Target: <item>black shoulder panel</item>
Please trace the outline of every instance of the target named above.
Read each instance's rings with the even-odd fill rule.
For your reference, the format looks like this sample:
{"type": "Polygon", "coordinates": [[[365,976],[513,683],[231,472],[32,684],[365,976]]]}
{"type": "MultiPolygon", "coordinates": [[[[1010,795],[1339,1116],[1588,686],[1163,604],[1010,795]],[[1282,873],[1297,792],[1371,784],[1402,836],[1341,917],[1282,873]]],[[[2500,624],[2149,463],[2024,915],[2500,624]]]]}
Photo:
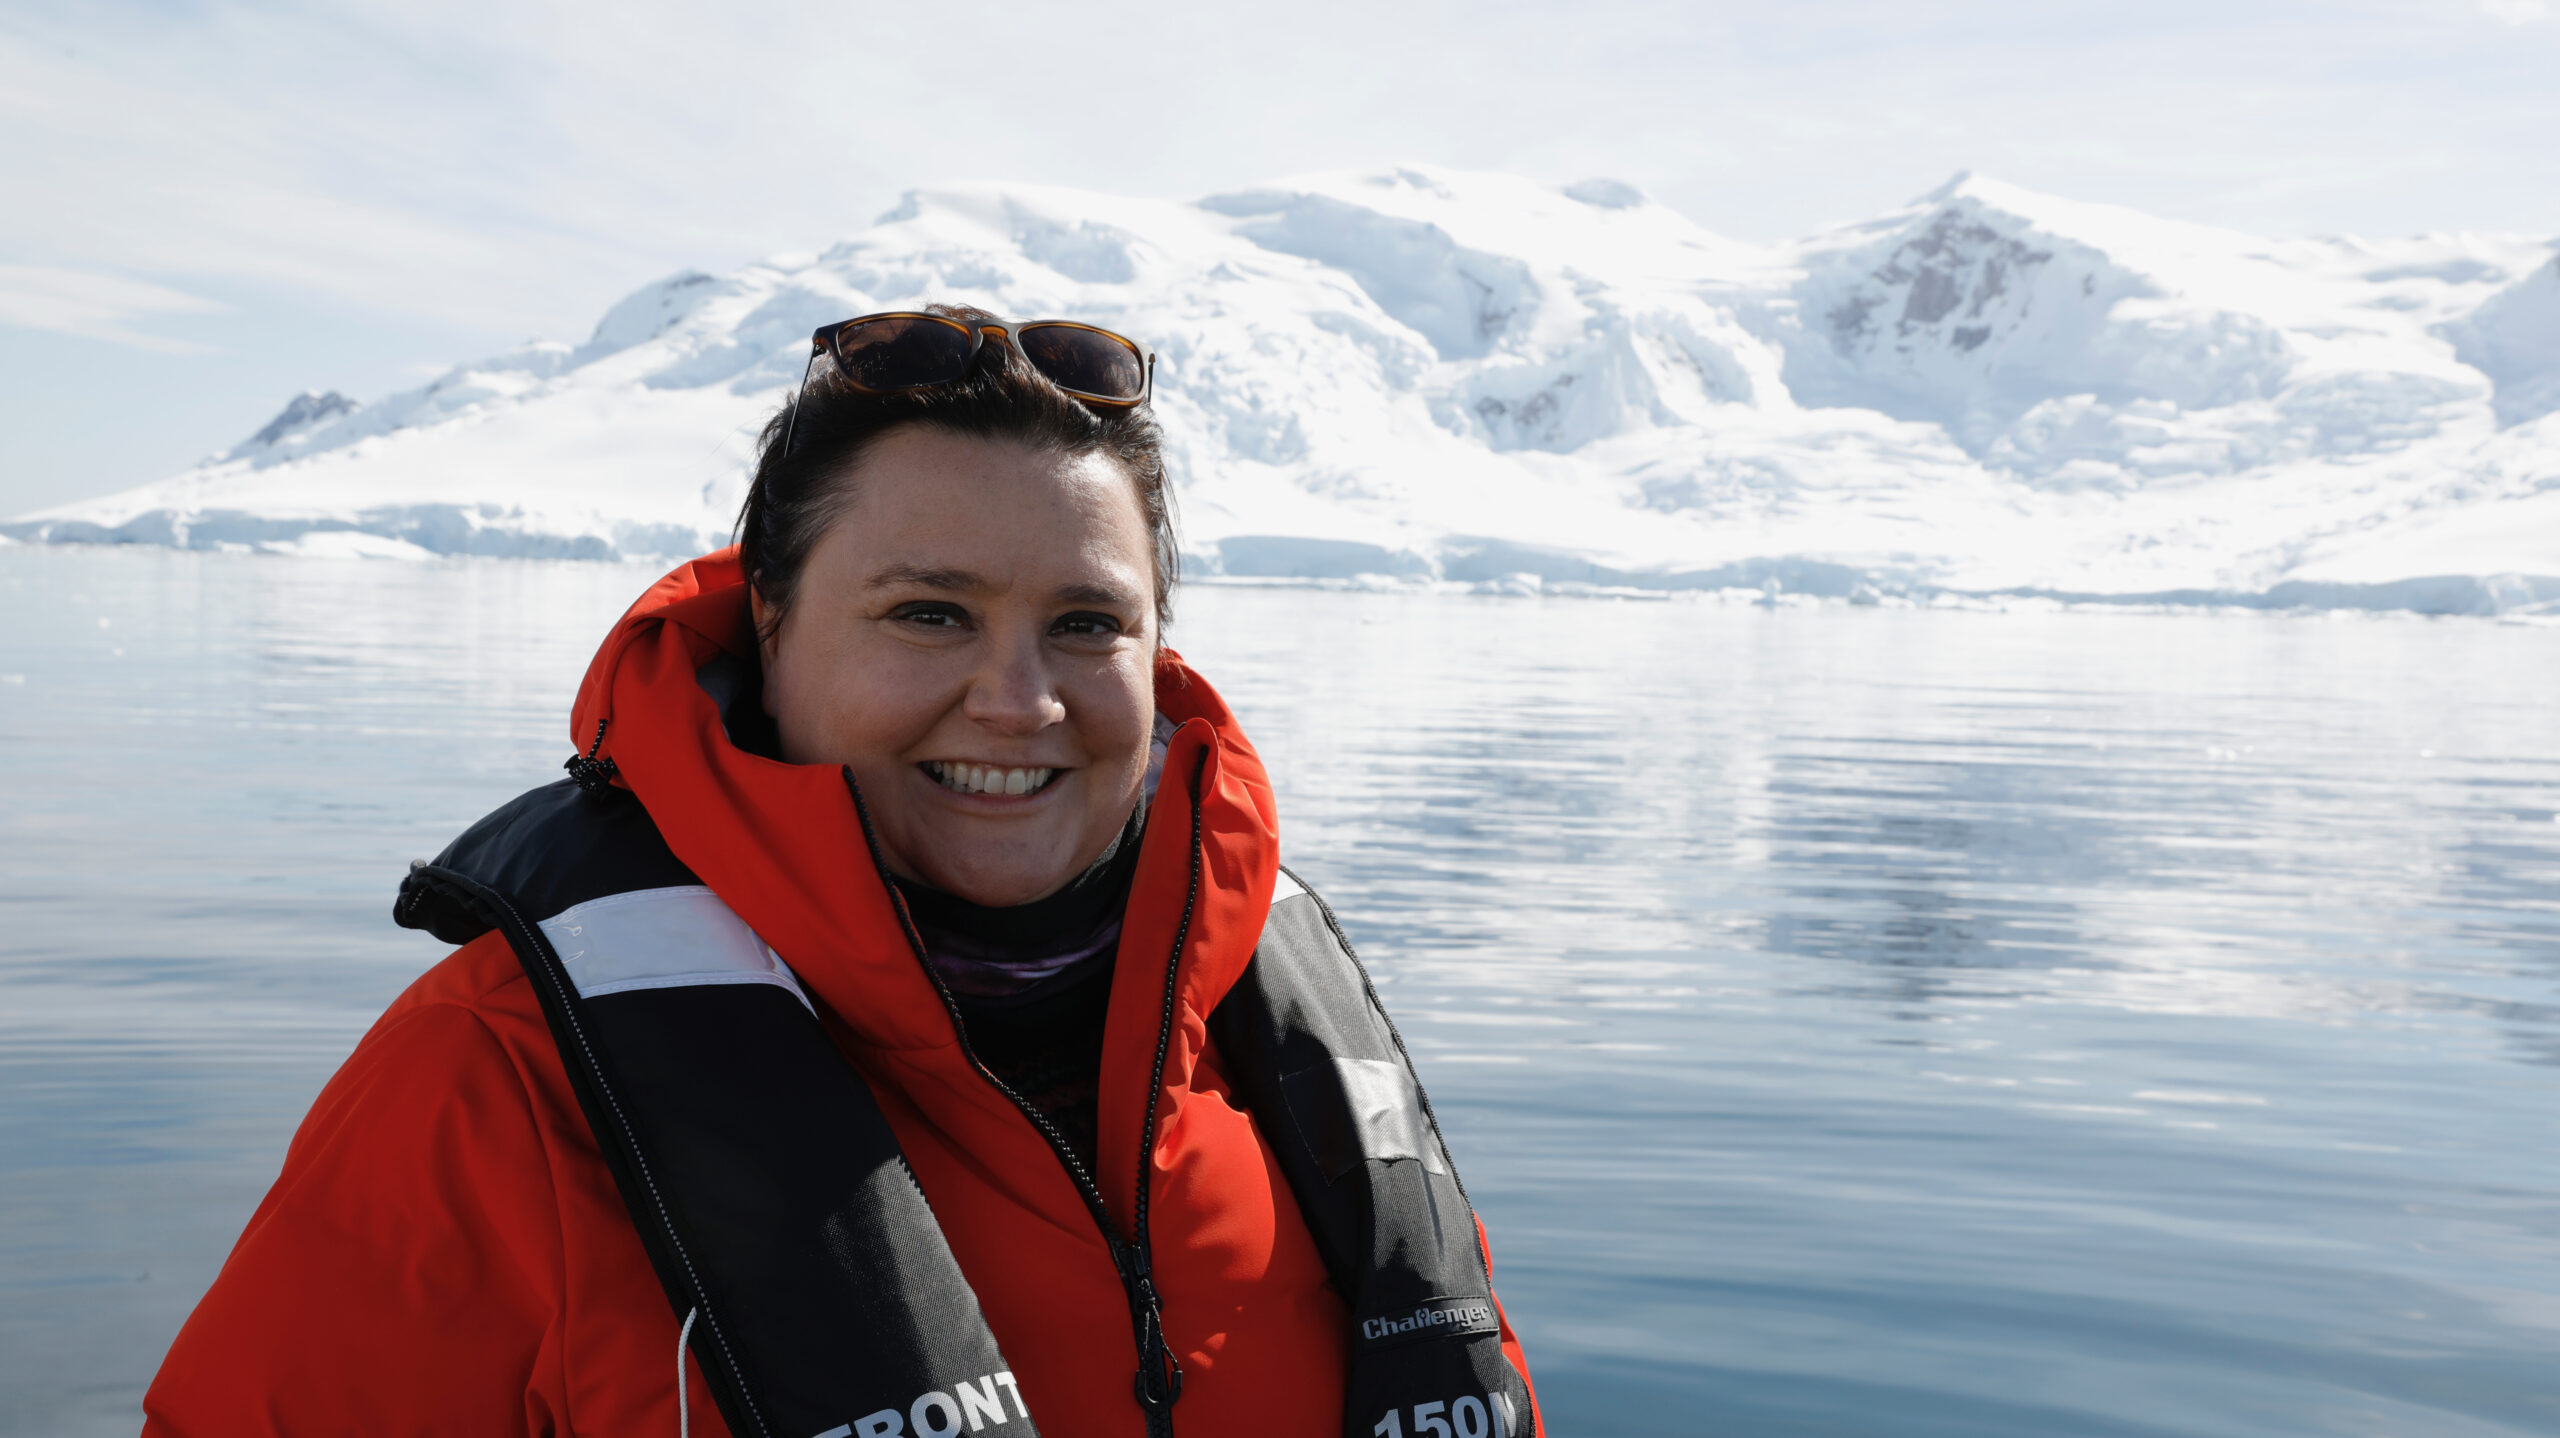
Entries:
{"type": "MultiPolygon", "coordinates": [[[[507,897],[535,923],[596,897],[639,889],[694,885],[701,881],[671,853],[639,799],[618,787],[590,794],[570,779],[530,790],[473,824],[430,864],[507,897]]],[[[499,926],[499,918],[455,886],[427,883],[414,865],[395,902],[394,921],[458,946],[499,926]]]]}
{"type": "MultiPolygon", "coordinates": [[[[485,917],[508,938],[540,1001],[570,1082],[673,1309],[689,1322],[691,1349],[732,1432],[743,1438],[824,1438],[1000,1429],[1004,1438],[1037,1438],[1037,1426],[878,1104],[793,987],[761,982],[619,983],[588,998],[528,906],[459,870],[421,864],[404,887],[404,903],[485,917]]],[[[566,907],[590,899],[574,866],[551,873],[496,841],[486,851],[553,886],[544,902],[566,907]]],[[[540,836],[546,810],[536,805],[515,824],[486,825],[499,840],[540,836]]],[[[624,868],[635,890],[670,888],[645,855],[624,868]]],[[[593,945],[598,920],[590,916],[565,931],[593,945]]],[[[569,825],[580,840],[611,830],[569,825]]]]}
{"type": "Polygon", "coordinates": [[[1468,1438],[1513,1438],[1534,1429],[1527,1389],[1500,1348],[1499,1325],[1475,1219],[1400,1039],[1330,910],[1310,891],[1274,903],[1252,963],[1208,1022],[1233,1083],[1263,1126],[1332,1276],[1352,1310],[1345,1433],[1421,1436],[1447,1425],[1468,1438]]]}
{"type": "Polygon", "coordinates": [[[614,1065],[602,1084],[628,1123],[629,1204],[663,1206],[653,1255],[672,1300],[703,1313],[694,1348],[740,1438],[802,1438],[848,1425],[860,1433],[957,1432],[962,1419],[1008,1438],[1038,1438],[1015,1380],[883,1114],[817,1021],[786,990],[761,984],[642,990],[582,1002],[588,1034],[614,1065]]]}

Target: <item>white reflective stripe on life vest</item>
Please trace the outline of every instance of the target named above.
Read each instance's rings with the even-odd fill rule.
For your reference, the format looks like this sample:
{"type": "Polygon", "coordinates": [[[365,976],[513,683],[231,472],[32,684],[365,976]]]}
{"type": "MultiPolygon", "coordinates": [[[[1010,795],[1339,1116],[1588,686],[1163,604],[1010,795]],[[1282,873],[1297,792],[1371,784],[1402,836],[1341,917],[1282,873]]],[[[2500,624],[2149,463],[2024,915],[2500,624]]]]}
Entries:
{"type": "MultiPolygon", "coordinates": [[[[1405,1062],[1335,1058],[1333,1062],[1348,1113],[1361,1138],[1362,1151],[1370,1158],[1417,1160],[1435,1175],[1450,1172],[1444,1151],[1423,1108],[1418,1083],[1405,1062]]],[[[1294,897],[1311,896],[1311,891],[1284,868],[1277,871],[1272,901],[1273,908],[1294,897]]]]}
{"type": "Polygon", "coordinates": [[[761,982],[785,989],[808,1008],[809,1000],[785,962],[706,886],[694,885],[630,891],[577,905],[539,923],[582,997],[589,999],[638,990],[761,982]]]}

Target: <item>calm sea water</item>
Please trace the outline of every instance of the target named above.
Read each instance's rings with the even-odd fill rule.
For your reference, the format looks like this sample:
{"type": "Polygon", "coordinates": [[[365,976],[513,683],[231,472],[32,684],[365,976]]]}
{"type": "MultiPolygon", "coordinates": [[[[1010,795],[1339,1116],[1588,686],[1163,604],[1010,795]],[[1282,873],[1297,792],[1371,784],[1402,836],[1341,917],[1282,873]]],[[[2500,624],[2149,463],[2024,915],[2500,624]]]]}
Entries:
{"type": "MultiPolygon", "coordinates": [[[[1887,611],[1204,589],[1186,595],[1176,641],[1236,703],[1279,778],[1288,857],[1335,902],[1400,1018],[1494,1239],[1499,1278],[1560,1435],[2560,1435],[2560,630],[2469,621],[1887,611]]],[[[400,870],[565,757],[564,707],[595,638],[650,574],[622,567],[501,562],[424,566],[13,548],[0,559],[0,1425],[10,1435],[132,1432],[156,1360],[274,1172],[293,1123],[375,1012],[439,953],[387,919],[400,870]]]]}

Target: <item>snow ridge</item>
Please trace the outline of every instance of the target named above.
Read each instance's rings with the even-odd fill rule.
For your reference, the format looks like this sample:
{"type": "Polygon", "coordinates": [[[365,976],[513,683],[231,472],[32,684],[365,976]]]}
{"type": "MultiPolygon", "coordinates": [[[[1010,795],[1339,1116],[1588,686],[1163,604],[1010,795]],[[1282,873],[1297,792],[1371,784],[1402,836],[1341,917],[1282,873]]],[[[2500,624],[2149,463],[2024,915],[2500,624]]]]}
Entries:
{"type": "Polygon", "coordinates": [[[1772,248],[1720,238],[1615,180],[1553,188],[1513,176],[1414,168],[1290,180],[1179,204],[1024,185],[926,189],[828,251],[660,280],[611,307],[583,344],[528,344],[370,404],[307,392],[243,444],[170,480],[0,524],[15,539],[340,553],[675,557],[725,540],[760,430],[799,376],[810,329],[853,314],[950,299],[1021,317],[1071,314],[1149,339],[1195,573],[1242,578],[1874,594],[1962,591],[2496,612],[2560,603],[2560,296],[2560,260],[2549,240],[2489,236],[2268,240],[2057,198],[1969,174],[1878,218],[1772,248]]]}

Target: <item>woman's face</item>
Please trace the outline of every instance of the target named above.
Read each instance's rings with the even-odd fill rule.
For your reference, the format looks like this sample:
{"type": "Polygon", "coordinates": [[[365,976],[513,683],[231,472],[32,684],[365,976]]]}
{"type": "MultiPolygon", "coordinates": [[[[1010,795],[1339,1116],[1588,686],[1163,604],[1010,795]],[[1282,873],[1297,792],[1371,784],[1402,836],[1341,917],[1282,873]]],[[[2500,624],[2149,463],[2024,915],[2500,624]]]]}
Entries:
{"type": "MultiPolygon", "coordinates": [[[[763,643],[764,701],[790,762],[847,765],[858,782],[890,869],[977,904],[1008,907],[1049,895],[1092,863],[1129,818],[1140,792],[1153,724],[1153,546],[1130,478],[1105,456],[1063,458],[911,424],[885,434],[859,463],[853,501],[814,544],[780,629],[763,643]]],[[[760,631],[770,616],[759,595],[753,599],[760,631]]]]}

